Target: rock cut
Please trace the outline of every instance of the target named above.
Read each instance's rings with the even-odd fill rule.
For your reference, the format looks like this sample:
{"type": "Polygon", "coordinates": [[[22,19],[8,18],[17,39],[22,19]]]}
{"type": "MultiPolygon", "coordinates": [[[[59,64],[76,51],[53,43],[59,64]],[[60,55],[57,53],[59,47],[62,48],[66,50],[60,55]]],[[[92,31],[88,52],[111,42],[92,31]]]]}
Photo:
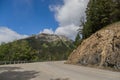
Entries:
{"type": "Polygon", "coordinates": [[[77,49],[72,52],[68,58],[67,63],[76,64],[88,65],[92,65],[102,67],[110,67],[115,69],[120,70],[120,22],[116,23],[115,23],[108,26],[104,28],[92,35],[81,43],[81,45],[79,45],[77,49]]]}

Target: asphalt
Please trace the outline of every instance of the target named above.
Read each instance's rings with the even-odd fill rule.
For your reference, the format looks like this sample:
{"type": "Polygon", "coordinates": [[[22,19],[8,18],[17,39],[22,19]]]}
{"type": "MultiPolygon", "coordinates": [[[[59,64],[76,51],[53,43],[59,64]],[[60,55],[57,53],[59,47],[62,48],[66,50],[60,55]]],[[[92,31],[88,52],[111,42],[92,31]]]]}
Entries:
{"type": "Polygon", "coordinates": [[[120,72],[116,72],[105,70],[98,69],[94,68],[79,66],[76,65],[64,64],[64,61],[54,61],[52,62],[42,62],[30,63],[20,64],[4,65],[0,65],[0,80],[120,80],[120,72]]]}

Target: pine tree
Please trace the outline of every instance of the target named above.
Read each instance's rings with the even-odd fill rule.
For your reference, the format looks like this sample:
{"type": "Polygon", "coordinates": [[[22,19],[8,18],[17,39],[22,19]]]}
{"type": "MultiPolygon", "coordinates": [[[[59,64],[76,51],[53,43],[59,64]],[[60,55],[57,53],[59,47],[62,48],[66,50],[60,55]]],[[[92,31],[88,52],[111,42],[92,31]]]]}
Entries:
{"type": "Polygon", "coordinates": [[[78,33],[76,36],[74,43],[75,46],[78,46],[81,42],[81,38],[79,32],[78,33]]]}
{"type": "Polygon", "coordinates": [[[82,35],[83,33],[83,38],[85,38],[89,37],[89,36],[97,31],[102,28],[106,26],[107,25],[120,20],[120,14],[119,16],[120,12],[120,0],[108,0],[110,1],[106,0],[90,0],[87,7],[86,12],[86,20],[85,24],[83,28],[82,35]]]}
{"type": "Polygon", "coordinates": [[[120,20],[120,0],[113,0],[113,4],[111,5],[112,7],[112,12],[110,14],[111,22],[115,22],[120,20]]]}

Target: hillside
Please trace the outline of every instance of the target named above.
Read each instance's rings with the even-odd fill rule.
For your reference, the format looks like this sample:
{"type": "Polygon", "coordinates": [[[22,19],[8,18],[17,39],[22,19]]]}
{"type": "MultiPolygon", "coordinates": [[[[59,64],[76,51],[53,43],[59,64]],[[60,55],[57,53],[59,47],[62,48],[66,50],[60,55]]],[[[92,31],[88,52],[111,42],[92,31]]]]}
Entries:
{"type": "Polygon", "coordinates": [[[43,34],[42,32],[42,34],[31,36],[33,37],[28,37],[28,38],[15,41],[10,43],[4,44],[3,43],[0,47],[0,59],[1,61],[8,60],[8,61],[11,60],[11,61],[16,60],[23,60],[32,61],[30,60],[35,61],[40,61],[57,60],[63,60],[67,59],[67,58],[69,54],[72,50],[74,48],[74,44],[73,46],[72,41],[64,36],[60,36],[52,34],[43,34]]]}
{"type": "Polygon", "coordinates": [[[92,35],[81,43],[81,45],[79,45],[77,49],[72,52],[69,57],[67,63],[75,64],[79,64],[89,66],[95,66],[108,68],[108,67],[112,68],[116,70],[120,70],[120,22],[116,23],[115,23],[108,26],[104,28],[92,35]]]}

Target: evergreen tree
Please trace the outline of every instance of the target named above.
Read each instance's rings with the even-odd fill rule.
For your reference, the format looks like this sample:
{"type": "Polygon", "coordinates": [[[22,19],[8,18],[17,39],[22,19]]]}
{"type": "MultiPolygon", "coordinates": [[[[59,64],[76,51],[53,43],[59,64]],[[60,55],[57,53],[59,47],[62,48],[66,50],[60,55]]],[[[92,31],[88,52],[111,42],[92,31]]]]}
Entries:
{"type": "Polygon", "coordinates": [[[112,9],[112,13],[111,11],[110,16],[111,22],[115,22],[120,20],[120,0],[113,0],[112,9]]]}
{"type": "Polygon", "coordinates": [[[86,12],[86,20],[85,24],[83,28],[82,35],[83,33],[83,38],[85,38],[89,37],[89,36],[97,31],[102,28],[106,26],[107,25],[120,20],[120,14],[119,16],[120,12],[120,0],[108,0],[110,1],[106,0],[90,0],[87,7],[86,12]]]}
{"type": "Polygon", "coordinates": [[[81,42],[81,38],[79,32],[78,33],[76,36],[74,43],[75,46],[78,46],[81,42]]]}

